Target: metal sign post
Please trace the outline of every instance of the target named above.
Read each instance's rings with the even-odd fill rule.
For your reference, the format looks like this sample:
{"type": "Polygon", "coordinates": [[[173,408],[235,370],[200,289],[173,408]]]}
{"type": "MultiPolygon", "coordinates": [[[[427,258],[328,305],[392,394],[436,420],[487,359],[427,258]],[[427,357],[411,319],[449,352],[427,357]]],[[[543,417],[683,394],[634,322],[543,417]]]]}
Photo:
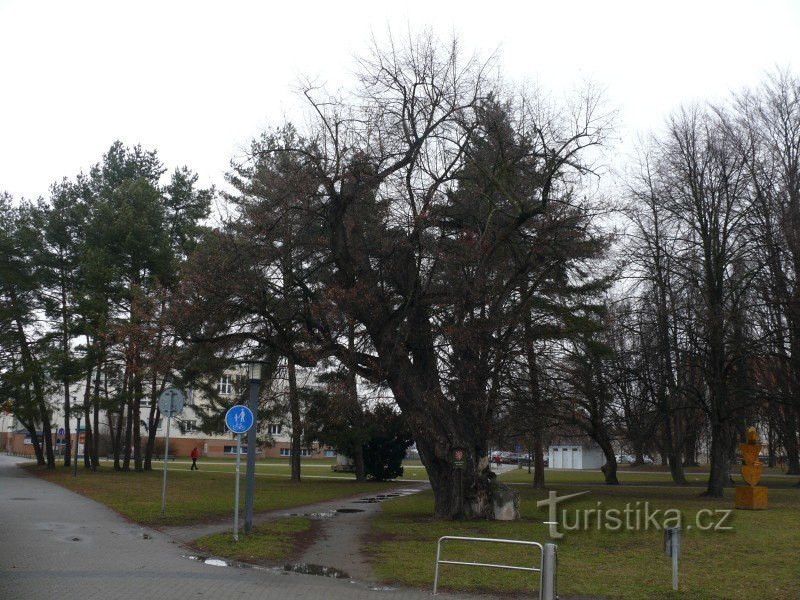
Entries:
{"type": "Polygon", "coordinates": [[[678,590],[678,558],[680,550],[680,527],[676,527],[672,528],[666,528],[664,531],[664,547],[665,555],[672,558],[672,589],[676,591],[678,590]]]}
{"type": "Polygon", "coordinates": [[[236,464],[235,475],[234,510],[234,520],[233,537],[234,541],[238,542],[238,524],[239,502],[240,463],[241,449],[241,434],[246,432],[253,426],[254,420],[253,413],[247,406],[237,405],[231,408],[226,412],[225,419],[226,425],[231,432],[237,434],[236,464]]]}
{"type": "Polygon", "coordinates": [[[166,493],[168,466],[169,446],[169,436],[171,425],[171,419],[174,414],[178,414],[182,410],[184,398],[182,392],[176,388],[168,388],[160,394],[158,403],[161,413],[167,415],[167,424],[165,440],[164,463],[162,485],[162,495],[161,516],[165,516],[166,504],[166,493]]]}

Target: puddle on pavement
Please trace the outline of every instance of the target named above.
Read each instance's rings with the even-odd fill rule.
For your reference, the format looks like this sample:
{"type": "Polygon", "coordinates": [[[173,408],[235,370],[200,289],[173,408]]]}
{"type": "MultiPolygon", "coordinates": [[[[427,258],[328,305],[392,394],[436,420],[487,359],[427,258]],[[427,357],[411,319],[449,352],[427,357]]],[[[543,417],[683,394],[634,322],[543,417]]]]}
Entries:
{"type": "Polygon", "coordinates": [[[353,503],[363,503],[365,504],[378,503],[388,499],[405,496],[417,493],[422,490],[407,488],[398,490],[395,492],[384,494],[377,494],[371,497],[363,498],[353,501],[353,503]]]}
{"type": "Polygon", "coordinates": [[[9,499],[13,501],[33,501],[37,499],[35,498],[21,497],[13,497],[9,499]]]}
{"type": "Polygon", "coordinates": [[[309,563],[299,563],[297,564],[288,564],[284,566],[284,570],[290,572],[328,577],[349,579],[349,575],[342,570],[331,567],[309,563]]]}
{"type": "Polygon", "coordinates": [[[323,518],[330,518],[335,516],[335,512],[315,512],[311,513],[287,513],[289,514],[286,516],[295,517],[323,518]]]}
{"type": "Polygon", "coordinates": [[[335,510],[336,513],[358,513],[365,512],[363,509],[349,508],[340,508],[335,510]]]}

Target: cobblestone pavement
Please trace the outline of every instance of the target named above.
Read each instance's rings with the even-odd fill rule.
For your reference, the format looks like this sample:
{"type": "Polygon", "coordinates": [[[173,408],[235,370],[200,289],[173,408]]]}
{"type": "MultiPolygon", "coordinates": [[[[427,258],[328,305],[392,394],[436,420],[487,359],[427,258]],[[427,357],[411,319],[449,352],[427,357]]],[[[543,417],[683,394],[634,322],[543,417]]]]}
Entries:
{"type": "MultiPolygon", "coordinates": [[[[214,566],[187,558],[187,551],[165,534],[129,523],[102,505],[58,486],[29,475],[15,465],[19,460],[0,453],[0,598],[108,600],[180,600],[189,598],[282,600],[295,599],[338,600],[384,599],[389,600],[431,599],[431,594],[417,591],[381,589],[350,581],[264,569],[214,566]]],[[[441,594],[441,598],[452,599],[469,597],[441,594]]]]}

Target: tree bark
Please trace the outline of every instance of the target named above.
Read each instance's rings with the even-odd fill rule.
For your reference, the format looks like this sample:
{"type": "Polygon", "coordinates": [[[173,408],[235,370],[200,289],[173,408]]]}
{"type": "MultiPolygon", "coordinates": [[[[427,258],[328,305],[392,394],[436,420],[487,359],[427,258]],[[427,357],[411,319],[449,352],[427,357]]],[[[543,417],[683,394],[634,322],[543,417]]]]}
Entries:
{"type": "Polygon", "coordinates": [[[83,403],[84,421],[85,426],[84,431],[84,451],[83,455],[85,468],[91,469],[92,463],[91,457],[93,446],[93,439],[92,424],[90,419],[91,415],[91,396],[92,382],[93,366],[89,365],[86,378],[83,403]]]}
{"type": "Polygon", "coordinates": [[[295,363],[293,357],[287,357],[287,366],[289,390],[289,401],[292,431],[291,438],[291,454],[290,458],[291,470],[291,481],[296,482],[300,482],[301,478],[301,449],[302,427],[299,403],[299,397],[297,387],[295,363]]]}
{"type": "Polygon", "coordinates": [[[534,465],[533,482],[534,489],[545,489],[545,478],[543,448],[541,436],[541,432],[538,427],[534,427],[533,450],[534,465]]]}
{"type": "Polygon", "coordinates": [[[702,495],[715,498],[722,498],[724,494],[724,488],[730,484],[735,448],[735,434],[730,422],[714,420],[711,425],[710,471],[707,488],[702,495]]]}

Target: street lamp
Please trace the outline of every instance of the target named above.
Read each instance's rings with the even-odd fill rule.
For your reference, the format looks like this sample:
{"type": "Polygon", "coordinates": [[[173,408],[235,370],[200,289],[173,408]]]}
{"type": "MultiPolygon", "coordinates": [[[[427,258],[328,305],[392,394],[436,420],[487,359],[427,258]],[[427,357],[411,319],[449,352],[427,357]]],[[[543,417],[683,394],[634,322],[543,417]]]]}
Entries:
{"type": "Polygon", "coordinates": [[[244,528],[244,533],[250,533],[252,529],[254,494],[254,482],[256,442],[258,423],[258,403],[261,379],[261,362],[251,362],[248,369],[249,389],[249,407],[254,417],[254,423],[247,433],[247,461],[244,528]]]}

